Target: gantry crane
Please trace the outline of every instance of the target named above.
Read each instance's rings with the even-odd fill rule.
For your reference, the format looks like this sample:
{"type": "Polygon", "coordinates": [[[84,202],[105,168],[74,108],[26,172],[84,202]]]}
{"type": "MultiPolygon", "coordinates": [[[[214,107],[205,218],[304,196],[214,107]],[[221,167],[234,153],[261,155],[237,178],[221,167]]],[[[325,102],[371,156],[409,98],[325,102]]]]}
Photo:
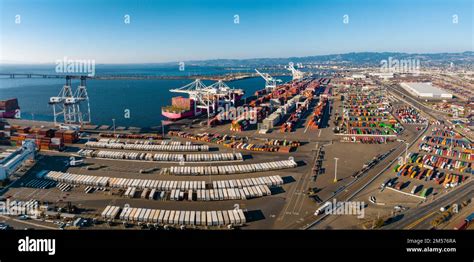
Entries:
{"type": "Polygon", "coordinates": [[[69,124],[77,123],[83,125],[91,122],[91,117],[89,99],[86,87],[86,76],[81,76],[80,84],[74,93],[71,86],[71,76],[66,76],[66,83],[60,91],[58,96],[50,97],[49,104],[53,106],[53,111],[54,123],[57,124],[58,116],[63,116],[64,123],[69,124]]]}
{"type": "Polygon", "coordinates": [[[291,62],[290,62],[287,68],[288,70],[292,72],[293,80],[299,80],[304,78],[304,74],[303,72],[298,70],[295,68],[293,63],[291,62]]]}
{"type": "Polygon", "coordinates": [[[281,80],[280,79],[276,79],[272,77],[272,76],[267,73],[262,73],[255,69],[256,72],[264,79],[266,83],[265,85],[265,89],[268,91],[272,91],[276,88],[277,84],[277,82],[281,82],[281,80]]]}

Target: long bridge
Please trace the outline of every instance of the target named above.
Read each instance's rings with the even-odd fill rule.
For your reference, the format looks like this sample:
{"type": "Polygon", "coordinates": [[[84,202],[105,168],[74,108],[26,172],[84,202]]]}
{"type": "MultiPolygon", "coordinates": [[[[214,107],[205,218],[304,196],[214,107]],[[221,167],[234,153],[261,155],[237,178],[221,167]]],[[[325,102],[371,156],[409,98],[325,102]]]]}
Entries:
{"type": "MultiPolygon", "coordinates": [[[[0,77],[1,76],[12,78],[64,78],[67,76],[65,75],[61,75],[47,74],[29,73],[0,73],[0,77]]],[[[77,76],[75,77],[79,78],[82,76],[77,76]]]]}

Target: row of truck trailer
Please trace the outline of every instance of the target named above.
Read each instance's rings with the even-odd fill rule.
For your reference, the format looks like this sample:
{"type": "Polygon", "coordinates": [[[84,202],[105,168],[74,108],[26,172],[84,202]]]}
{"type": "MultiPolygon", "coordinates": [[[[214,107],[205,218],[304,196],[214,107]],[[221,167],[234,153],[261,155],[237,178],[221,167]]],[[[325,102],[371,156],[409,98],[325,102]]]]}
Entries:
{"type": "Polygon", "coordinates": [[[18,200],[14,200],[7,202],[6,201],[6,206],[4,208],[4,212],[8,212],[11,214],[21,214],[36,215],[34,214],[38,211],[39,205],[39,201],[34,199],[30,199],[32,200],[24,201],[18,200]]]}
{"type": "Polygon", "coordinates": [[[191,201],[195,199],[198,201],[208,201],[231,200],[243,200],[271,195],[271,189],[266,185],[258,185],[252,186],[239,188],[219,189],[202,189],[194,191],[192,190],[183,191],[178,189],[174,190],[171,190],[170,196],[170,200],[182,200],[186,198],[191,201]]]}
{"type": "Polygon", "coordinates": [[[173,210],[150,209],[146,208],[140,208],[124,207],[123,209],[118,206],[107,206],[101,214],[101,217],[108,220],[113,220],[118,218],[122,221],[149,223],[153,223],[163,225],[181,225],[204,226],[242,225],[246,223],[246,219],[243,209],[210,211],[195,211],[173,210]]]}
{"type": "Polygon", "coordinates": [[[93,148],[97,148],[120,149],[130,150],[145,151],[159,151],[178,152],[182,152],[205,151],[209,151],[209,145],[197,145],[187,144],[183,145],[181,144],[177,145],[171,144],[139,144],[131,143],[133,144],[121,143],[111,143],[101,142],[89,141],[85,143],[86,147],[93,148]]]}
{"type": "Polygon", "coordinates": [[[169,140],[154,141],[152,140],[132,140],[126,139],[124,140],[120,139],[102,138],[97,141],[101,143],[118,144],[127,144],[148,145],[193,145],[190,141],[183,143],[179,141],[169,140]]]}
{"type": "MultiPolygon", "coordinates": [[[[205,189],[190,190],[173,189],[170,191],[161,191],[154,188],[152,189],[146,188],[141,191],[140,197],[144,199],[155,200],[165,200],[180,201],[184,200],[193,201],[208,201],[231,200],[243,200],[271,195],[271,189],[266,185],[254,185],[256,186],[242,187],[243,188],[205,189]]],[[[135,187],[129,187],[123,194],[124,197],[135,198],[140,191],[135,187]]]]}
{"type": "Polygon", "coordinates": [[[262,172],[280,170],[284,169],[293,168],[297,167],[297,163],[293,160],[280,160],[282,161],[277,161],[262,163],[258,163],[239,165],[212,166],[173,166],[169,168],[164,168],[161,172],[165,174],[176,175],[212,175],[235,174],[245,173],[262,172]]]}
{"type": "Polygon", "coordinates": [[[78,155],[82,157],[88,157],[109,159],[126,160],[156,161],[171,162],[198,162],[231,161],[243,161],[243,155],[240,153],[226,153],[212,154],[208,153],[196,154],[185,154],[163,153],[142,153],[134,152],[112,151],[98,150],[86,149],[82,149],[78,151],[78,155]]]}
{"type": "Polygon", "coordinates": [[[142,179],[122,178],[105,177],[99,176],[82,175],[69,173],[65,173],[57,171],[49,171],[44,178],[58,182],[82,185],[87,185],[101,187],[125,188],[134,187],[141,189],[148,188],[163,191],[170,191],[174,189],[188,190],[209,189],[218,189],[239,188],[262,185],[266,185],[270,187],[275,186],[281,186],[284,182],[282,178],[278,175],[262,177],[226,180],[215,180],[208,184],[204,181],[183,181],[161,180],[142,179]]]}

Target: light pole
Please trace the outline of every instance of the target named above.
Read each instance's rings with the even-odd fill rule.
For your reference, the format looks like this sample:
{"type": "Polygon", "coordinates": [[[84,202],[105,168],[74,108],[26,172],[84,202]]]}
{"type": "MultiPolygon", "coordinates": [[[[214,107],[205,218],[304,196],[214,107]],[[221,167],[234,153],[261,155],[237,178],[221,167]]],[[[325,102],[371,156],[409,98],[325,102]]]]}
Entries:
{"type": "Polygon", "coordinates": [[[115,123],[115,119],[114,118],[112,119],[113,125],[113,132],[115,136],[116,130],[115,123]]]}
{"type": "Polygon", "coordinates": [[[335,158],[335,174],[333,182],[336,183],[337,181],[337,162],[339,158],[335,157],[334,160],[335,158]]]}
{"type": "Polygon", "coordinates": [[[454,137],[455,133],[456,132],[452,131],[451,141],[450,148],[451,153],[452,151],[452,150],[454,142],[454,137]]]}
{"type": "Polygon", "coordinates": [[[407,153],[409,145],[410,144],[406,142],[405,144],[406,146],[405,155],[405,159],[404,163],[406,164],[408,157],[408,153],[407,153]]]}
{"type": "Polygon", "coordinates": [[[163,120],[161,120],[162,134],[162,138],[164,138],[164,127],[163,120]]]}

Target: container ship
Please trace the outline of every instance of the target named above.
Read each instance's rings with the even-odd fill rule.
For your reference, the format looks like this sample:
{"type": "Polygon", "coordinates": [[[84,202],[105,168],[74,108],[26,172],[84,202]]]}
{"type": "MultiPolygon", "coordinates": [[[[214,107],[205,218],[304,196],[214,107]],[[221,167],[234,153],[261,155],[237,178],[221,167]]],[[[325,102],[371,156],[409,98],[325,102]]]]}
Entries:
{"type": "Polygon", "coordinates": [[[178,120],[180,119],[192,117],[200,114],[202,112],[196,112],[194,109],[194,100],[190,98],[186,98],[181,96],[177,96],[172,98],[172,105],[162,107],[162,115],[167,118],[171,120],[178,120]]]}
{"type": "Polygon", "coordinates": [[[212,114],[216,114],[219,107],[226,108],[226,105],[231,106],[239,106],[245,93],[242,89],[235,89],[231,88],[221,81],[219,81],[209,86],[204,85],[198,78],[195,81],[180,88],[176,89],[171,89],[170,92],[189,94],[189,97],[178,96],[172,98],[172,104],[168,106],[162,107],[162,115],[170,120],[176,120],[198,116],[209,111],[212,114]]]}
{"type": "Polygon", "coordinates": [[[9,99],[1,101],[0,102],[0,118],[20,118],[20,108],[18,104],[18,100],[15,98],[11,98],[13,99],[9,99]]]}

